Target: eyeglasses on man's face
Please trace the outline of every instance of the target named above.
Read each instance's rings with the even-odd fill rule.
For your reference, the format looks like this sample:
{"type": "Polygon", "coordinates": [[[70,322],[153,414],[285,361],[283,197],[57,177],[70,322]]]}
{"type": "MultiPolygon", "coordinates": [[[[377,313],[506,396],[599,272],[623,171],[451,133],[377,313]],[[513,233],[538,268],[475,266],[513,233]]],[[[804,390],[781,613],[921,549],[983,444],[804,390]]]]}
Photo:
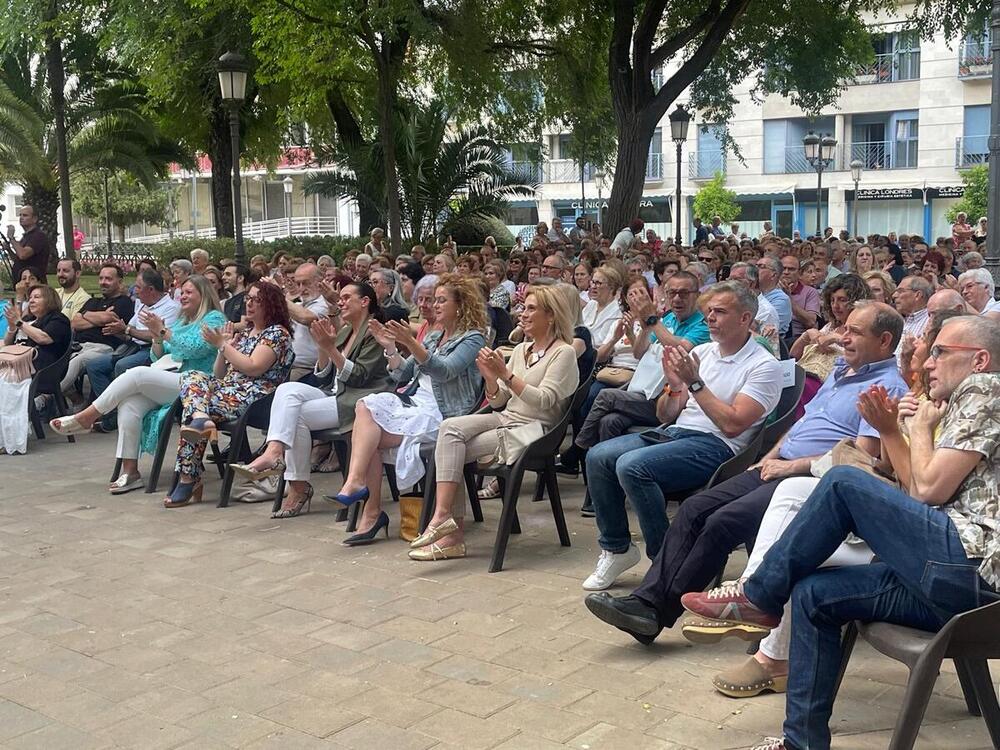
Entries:
{"type": "Polygon", "coordinates": [[[982,347],[963,345],[954,345],[936,344],[929,349],[929,358],[937,360],[944,353],[950,351],[980,351],[982,347]]]}

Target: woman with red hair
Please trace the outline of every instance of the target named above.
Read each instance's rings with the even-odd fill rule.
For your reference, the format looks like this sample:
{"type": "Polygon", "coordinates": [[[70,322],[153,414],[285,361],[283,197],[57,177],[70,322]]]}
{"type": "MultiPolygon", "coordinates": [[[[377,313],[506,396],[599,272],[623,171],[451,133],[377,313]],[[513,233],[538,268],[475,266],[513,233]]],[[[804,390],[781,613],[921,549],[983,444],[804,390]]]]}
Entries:
{"type": "Polygon", "coordinates": [[[215,429],[215,420],[234,420],[251,404],[272,392],[287,379],[294,358],[290,320],[285,296],[276,284],[265,282],[251,284],[245,295],[247,329],[237,336],[231,322],[220,328],[203,327],[202,337],[218,350],[212,375],[194,371],[186,373],[181,377],[182,424],[177,459],[178,483],[164,502],[166,508],[179,507],[201,499],[203,466],[202,461],[207,441],[215,429]]]}

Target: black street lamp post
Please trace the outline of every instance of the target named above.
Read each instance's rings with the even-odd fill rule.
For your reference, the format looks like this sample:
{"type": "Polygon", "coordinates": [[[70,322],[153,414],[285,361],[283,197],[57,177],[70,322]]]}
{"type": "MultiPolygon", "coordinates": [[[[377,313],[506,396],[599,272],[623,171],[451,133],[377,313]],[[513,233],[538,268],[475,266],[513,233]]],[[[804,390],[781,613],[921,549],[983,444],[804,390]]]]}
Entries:
{"type": "Polygon", "coordinates": [[[683,106],[678,105],[674,111],[670,113],[669,118],[671,130],[671,137],[676,146],[676,179],[674,212],[675,242],[679,248],[683,245],[682,239],[681,216],[682,211],[681,200],[681,171],[682,147],[687,138],[688,129],[691,118],[690,114],[683,106]]]}
{"type": "Polygon", "coordinates": [[[853,159],[850,164],[851,173],[854,184],[854,196],[852,208],[852,219],[851,230],[856,238],[859,234],[857,225],[858,221],[858,187],[863,171],[863,163],[858,159],[853,159]]]}
{"type": "Polygon", "coordinates": [[[810,130],[802,139],[806,159],[813,167],[817,173],[817,193],[816,234],[817,238],[823,238],[822,215],[822,173],[833,161],[837,140],[828,134],[821,137],[810,130]]]}
{"type": "Polygon", "coordinates": [[[995,279],[1000,279],[1000,192],[1000,126],[1000,0],[993,0],[991,26],[991,57],[992,61],[991,78],[991,125],[988,143],[988,184],[987,228],[986,245],[986,265],[995,279]]]}
{"type": "Polygon", "coordinates": [[[242,202],[240,191],[240,154],[239,109],[245,97],[248,68],[247,60],[237,53],[227,52],[218,60],[218,72],[222,99],[229,107],[233,167],[232,188],[234,214],[235,244],[235,262],[240,266],[245,266],[245,252],[243,240],[242,202]]]}

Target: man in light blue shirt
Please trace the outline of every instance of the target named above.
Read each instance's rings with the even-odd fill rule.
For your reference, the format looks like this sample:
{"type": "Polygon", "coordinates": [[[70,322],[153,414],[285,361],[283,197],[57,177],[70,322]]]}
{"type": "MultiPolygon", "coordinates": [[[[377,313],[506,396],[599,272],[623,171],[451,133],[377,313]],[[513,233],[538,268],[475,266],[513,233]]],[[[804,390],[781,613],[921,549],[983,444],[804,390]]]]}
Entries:
{"type": "Polygon", "coordinates": [[[784,337],[791,323],[792,317],[791,299],[779,285],[783,269],[780,260],[774,257],[766,255],[756,261],[759,277],[760,292],[777,311],[780,325],[779,336],[784,337]]]}

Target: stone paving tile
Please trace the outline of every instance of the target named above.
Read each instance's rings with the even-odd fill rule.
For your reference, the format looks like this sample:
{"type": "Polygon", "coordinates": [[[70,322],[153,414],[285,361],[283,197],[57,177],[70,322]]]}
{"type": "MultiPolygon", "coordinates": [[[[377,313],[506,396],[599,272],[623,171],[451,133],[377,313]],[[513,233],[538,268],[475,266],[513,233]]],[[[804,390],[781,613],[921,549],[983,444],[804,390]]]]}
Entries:
{"type": "MultiPolygon", "coordinates": [[[[486,522],[468,528],[469,559],[438,565],[415,565],[406,558],[406,545],[394,538],[363,550],[343,548],[344,529],[327,506],[294,521],[273,521],[262,504],[217,509],[210,503],[165,513],[155,496],[138,493],[113,499],[104,493],[114,436],[85,436],[74,446],[51,440],[32,443],[33,460],[57,462],[66,476],[50,477],[21,492],[33,464],[0,457],[6,487],[0,525],[0,748],[275,749],[551,750],[560,746],[585,750],[723,750],[744,747],[780,730],[785,697],[770,695],[744,702],[725,698],[711,689],[711,675],[746,658],[743,644],[732,640],[710,648],[694,646],[669,629],[647,648],[588,614],[580,585],[598,555],[593,521],[578,516],[580,481],[560,479],[573,547],[557,546],[547,504],[520,503],[523,534],[511,538],[503,573],[486,573],[498,514],[496,503],[485,506],[486,522]]],[[[861,643],[856,648],[832,720],[834,750],[885,748],[900,706],[907,670],[861,643]]],[[[967,715],[953,667],[946,663],[922,726],[918,747],[975,750],[991,746],[982,720],[967,715]]],[[[626,594],[644,573],[645,562],[626,574],[612,592],[626,594]]],[[[318,479],[321,491],[339,487],[339,477],[318,479]]],[[[746,556],[737,552],[727,568],[738,573],[746,556]]],[[[206,491],[215,498],[219,480],[210,475],[206,491]]],[[[394,535],[399,511],[387,503],[394,535]]]]}

